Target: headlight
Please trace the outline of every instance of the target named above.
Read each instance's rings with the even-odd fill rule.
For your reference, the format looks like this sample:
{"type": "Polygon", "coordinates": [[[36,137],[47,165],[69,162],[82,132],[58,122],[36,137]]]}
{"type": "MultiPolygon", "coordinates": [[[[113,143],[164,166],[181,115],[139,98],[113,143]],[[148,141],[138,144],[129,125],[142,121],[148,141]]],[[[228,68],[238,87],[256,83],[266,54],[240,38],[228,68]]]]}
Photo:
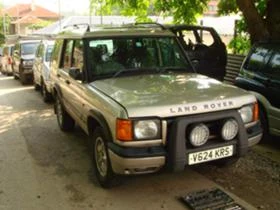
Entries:
{"type": "Polygon", "coordinates": [[[206,143],[209,137],[209,130],[207,126],[203,124],[199,124],[195,126],[194,126],[191,131],[189,135],[189,137],[190,141],[193,146],[200,146],[206,143]]]}
{"type": "Polygon", "coordinates": [[[135,121],[134,124],[134,135],[136,139],[159,139],[160,137],[160,121],[158,120],[142,120],[140,121],[135,121]]]}
{"type": "Polygon", "coordinates": [[[33,61],[31,60],[25,60],[22,62],[23,66],[32,66],[33,65],[33,61]]]}
{"type": "Polygon", "coordinates": [[[229,141],[227,140],[231,140],[237,135],[238,131],[238,125],[237,121],[233,119],[230,119],[226,121],[222,127],[222,129],[221,134],[223,139],[229,141]]]}
{"type": "Polygon", "coordinates": [[[252,105],[249,105],[245,106],[238,110],[240,114],[242,119],[245,124],[253,121],[254,115],[254,110],[253,112],[254,106],[252,105]]]}

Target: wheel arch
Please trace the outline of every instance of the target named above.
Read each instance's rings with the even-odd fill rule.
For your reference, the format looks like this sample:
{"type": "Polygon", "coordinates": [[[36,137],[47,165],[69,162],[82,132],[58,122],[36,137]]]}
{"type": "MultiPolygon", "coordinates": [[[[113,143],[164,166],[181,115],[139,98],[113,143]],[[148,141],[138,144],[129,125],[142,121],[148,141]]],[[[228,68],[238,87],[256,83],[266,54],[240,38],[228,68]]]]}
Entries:
{"type": "Polygon", "coordinates": [[[90,111],[87,118],[87,127],[88,133],[89,135],[93,134],[94,131],[96,127],[100,126],[104,131],[105,136],[108,141],[112,141],[113,139],[113,137],[109,126],[103,114],[96,110],[90,110],[90,111]]]}

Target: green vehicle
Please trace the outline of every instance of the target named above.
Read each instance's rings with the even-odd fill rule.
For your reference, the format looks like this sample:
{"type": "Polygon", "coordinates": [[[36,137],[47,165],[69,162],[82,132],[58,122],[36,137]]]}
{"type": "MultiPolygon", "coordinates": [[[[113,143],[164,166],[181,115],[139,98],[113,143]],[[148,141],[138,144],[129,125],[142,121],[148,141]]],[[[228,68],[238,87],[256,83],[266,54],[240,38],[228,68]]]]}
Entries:
{"type": "Polygon", "coordinates": [[[143,174],[156,172],[165,167],[173,171],[182,171],[186,166],[209,162],[220,164],[230,164],[247,153],[249,147],[257,143],[262,138],[262,132],[258,118],[258,106],[255,96],[244,90],[222,83],[217,80],[195,73],[182,47],[173,33],[163,28],[150,25],[129,25],[117,27],[99,28],[93,28],[77,26],[57,36],[52,55],[50,78],[52,82],[52,93],[55,99],[55,110],[59,127],[64,131],[71,131],[77,123],[90,137],[89,148],[92,153],[93,165],[97,179],[102,187],[110,187],[114,185],[119,175],[143,174]]]}

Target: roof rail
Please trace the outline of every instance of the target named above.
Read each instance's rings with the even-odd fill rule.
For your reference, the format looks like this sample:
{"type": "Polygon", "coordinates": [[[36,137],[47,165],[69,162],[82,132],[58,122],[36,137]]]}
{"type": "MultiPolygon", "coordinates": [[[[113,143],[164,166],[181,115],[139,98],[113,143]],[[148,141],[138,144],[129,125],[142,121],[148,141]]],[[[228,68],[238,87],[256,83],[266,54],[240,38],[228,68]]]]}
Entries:
{"type": "Polygon", "coordinates": [[[64,26],[63,29],[66,30],[69,28],[76,29],[81,29],[80,25],[81,26],[84,26],[81,28],[85,28],[85,31],[88,32],[90,31],[90,24],[86,23],[80,23],[76,24],[73,24],[64,26]]]}
{"type": "Polygon", "coordinates": [[[164,30],[167,28],[163,25],[159,23],[155,22],[137,22],[135,23],[134,24],[134,25],[147,26],[148,27],[155,26],[159,27],[164,30]]]}

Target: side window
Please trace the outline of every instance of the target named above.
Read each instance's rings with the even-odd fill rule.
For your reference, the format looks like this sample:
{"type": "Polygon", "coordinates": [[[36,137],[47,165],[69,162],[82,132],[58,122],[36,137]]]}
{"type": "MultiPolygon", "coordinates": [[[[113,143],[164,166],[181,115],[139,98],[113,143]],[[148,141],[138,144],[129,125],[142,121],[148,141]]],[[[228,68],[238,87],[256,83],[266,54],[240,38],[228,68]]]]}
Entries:
{"type": "Polygon", "coordinates": [[[214,44],[214,39],[211,33],[209,32],[211,31],[203,30],[198,30],[199,36],[200,34],[201,44],[203,44],[207,46],[212,46],[210,45],[214,44]]]}
{"type": "Polygon", "coordinates": [[[63,54],[63,59],[62,68],[67,69],[69,69],[71,66],[71,60],[73,49],[73,45],[74,41],[72,40],[66,40],[66,41],[63,54]]]}
{"type": "Polygon", "coordinates": [[[59,59],[60,53],[63,42],[63,40],[56,40],[53,51],[52,50],[51,59],[51,66],[54,66],[56,69],[59,65],[60,68],[59,59]]]}
{"type": "Polygon", "coordinates": [[[73,57],[72,66],[70,67],[74,67],[80,69],[80,71],[82,71],[83,65],[83,41],[81,40],[76,40],[74,44],[74,48],[73,57]]]}
{"type": "Polygon", "coordinates": [[[278,73],[279,75],[280,71],[280,50],[277,50],[272,57],[269,63],[269,69],[271,73],[278,73]]]}
{"type": "Polygon", "coordinates": [[[244,67],[249,70],[254,71],[261,71],[262,69],[267,63],[271,54],[269,50],[266,48],[262,46],[259,46],[254,49],[250,57],[246,60],[245,65],[244,67]]]}

